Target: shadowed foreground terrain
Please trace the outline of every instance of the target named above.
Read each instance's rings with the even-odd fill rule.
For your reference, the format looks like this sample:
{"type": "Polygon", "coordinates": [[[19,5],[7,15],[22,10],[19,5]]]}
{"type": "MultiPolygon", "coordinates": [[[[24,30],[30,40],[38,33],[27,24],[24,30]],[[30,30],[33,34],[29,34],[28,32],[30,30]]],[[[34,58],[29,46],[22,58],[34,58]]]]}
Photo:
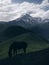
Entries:
{"type": "Polygon", "coordinates": [[[0,65],[49,65],[49,48],[46,49],[34,52],[32,52],[25,54],[19,54],[16,56],[11,58],[7,58],[0,60],[0,65]]]}

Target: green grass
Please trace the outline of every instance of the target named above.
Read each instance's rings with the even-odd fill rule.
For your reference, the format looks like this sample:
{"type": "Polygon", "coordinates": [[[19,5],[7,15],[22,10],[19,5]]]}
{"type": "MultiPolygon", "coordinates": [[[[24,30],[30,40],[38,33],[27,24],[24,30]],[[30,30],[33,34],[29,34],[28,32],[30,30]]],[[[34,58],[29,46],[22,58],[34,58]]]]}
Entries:
{"type": "MultiPolygon", "coordinates": [[[[7,40],[1,43],[0,44],[0,59],[8,57],[8,52],[9,46],[10,46],[12,42],[16,40],[17,41],[23,41],[27,42],[28,46],[27,49],[27,53],[40,50],[46,48],[48,48],[49,46],[49,44],[43,41],[39,41],[38,38],[36,40],[34,37],[30,37],[30,35],[28,34],[24,34],[17,36],[13,38],[7,40]]],[[[18,54],[21,53],[23,53],[23,50],[18,50],[18,54]]]]}

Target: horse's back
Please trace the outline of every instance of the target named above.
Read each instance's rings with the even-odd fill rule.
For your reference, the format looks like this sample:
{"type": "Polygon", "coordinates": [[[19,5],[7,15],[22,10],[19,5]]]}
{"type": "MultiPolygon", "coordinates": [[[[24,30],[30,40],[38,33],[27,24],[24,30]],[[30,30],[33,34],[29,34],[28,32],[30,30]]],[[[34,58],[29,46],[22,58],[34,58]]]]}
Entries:
{"type": "Polygon", "coordinates": [[[13,48],[17,49],[26,48],[27,47],[27,43],[25,42],[13,42],[12,47],[13,45],[13,48]]]}

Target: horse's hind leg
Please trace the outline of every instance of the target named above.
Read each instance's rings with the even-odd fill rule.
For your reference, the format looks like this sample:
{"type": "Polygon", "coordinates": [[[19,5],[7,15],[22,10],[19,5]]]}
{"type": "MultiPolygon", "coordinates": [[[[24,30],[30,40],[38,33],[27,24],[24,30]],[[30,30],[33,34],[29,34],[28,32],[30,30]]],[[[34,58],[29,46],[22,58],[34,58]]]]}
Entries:
{"type": "Polygon", "coordinates": [[[15,54],[16,50],[14,48],[13,52],[13,56],[15,56],[15,54]]]}
{"type": "Polygon", "coordinates": [[[26,48],[23,48],[24,52],[25,54],[26,52],[26,48]]]}

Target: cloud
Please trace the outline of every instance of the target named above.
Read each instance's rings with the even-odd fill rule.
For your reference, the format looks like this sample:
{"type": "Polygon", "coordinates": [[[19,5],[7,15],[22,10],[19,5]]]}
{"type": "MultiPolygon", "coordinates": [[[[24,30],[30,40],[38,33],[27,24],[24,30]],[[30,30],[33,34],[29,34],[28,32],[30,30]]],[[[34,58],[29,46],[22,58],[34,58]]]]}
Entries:
{"type": "Polygon", "coordinates": [[[48,18],[49,20],[49,10],[45,12],[42,17],[42,18],[46,19],[45,18],[47,19],[48,18]]]}
{"type": "Polygon", "coordinates": [[[13,3],[21,3],[25,2],[34,3],[39,4],[44,0],[12,0],[13,3]]]}
{"type": "Polygon", "coordinates": [[[48,16],[49,12],[49,8],[48,10],[44,10],[47,9],[44,7],[49,7],[49,3],[48,0],[43,0],[41,4],[38,4],[26,2],[13,4],[11,1],[12,0],[3,0],[5,1],[1,0],[0,1],[0,21],[8,21],[13,20],[20,17],[22,15],[28,13],[33,17],[39,17],[44,18],[48,18],[49,14],[48,16]]]}

